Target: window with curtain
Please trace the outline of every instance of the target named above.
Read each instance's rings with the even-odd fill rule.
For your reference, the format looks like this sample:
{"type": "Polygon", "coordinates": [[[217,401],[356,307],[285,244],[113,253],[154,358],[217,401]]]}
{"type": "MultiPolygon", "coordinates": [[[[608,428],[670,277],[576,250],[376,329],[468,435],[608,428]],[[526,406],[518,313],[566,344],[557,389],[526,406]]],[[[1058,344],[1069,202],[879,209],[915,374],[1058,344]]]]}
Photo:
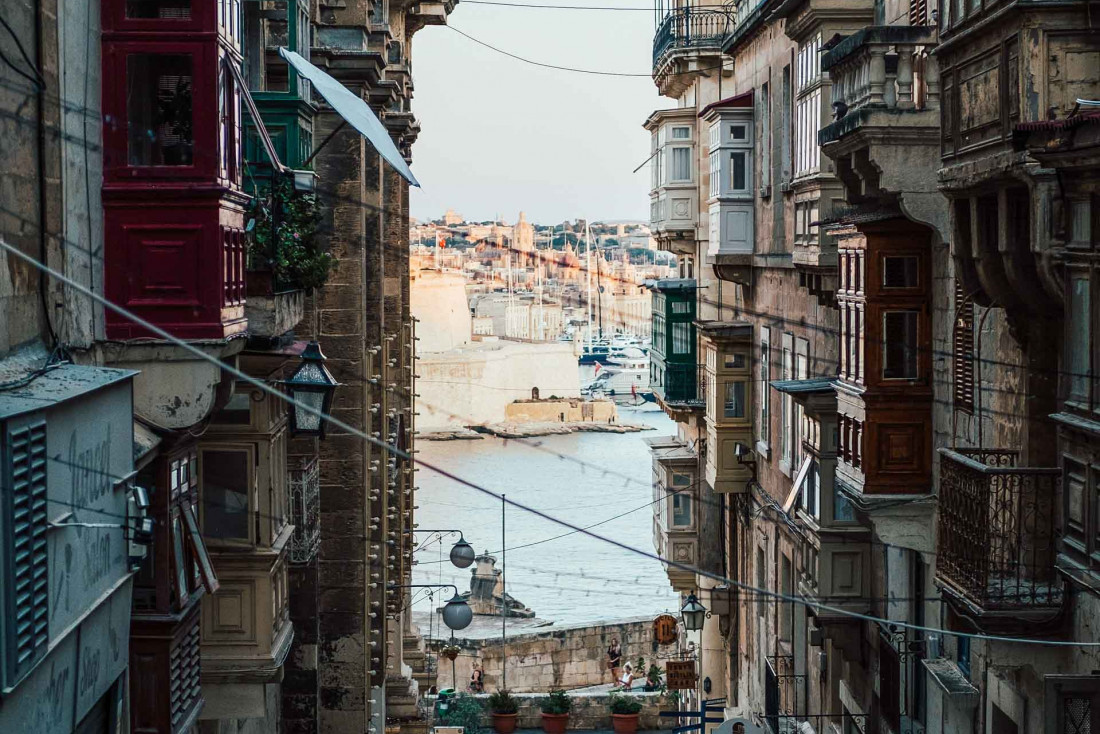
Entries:
{"type": "Polygon", "coordinates": [[[691,325],[687,323],[674,323],[672,326],[673,348],[672,354],[676,355],[690,354],[691,350],[691,325]]]}
{"type": "Polygon", "coordinates": [[[691,149],[687,147],[672,147],[671,170],[671,181],[678,182],[691,181],[691,149]]]}

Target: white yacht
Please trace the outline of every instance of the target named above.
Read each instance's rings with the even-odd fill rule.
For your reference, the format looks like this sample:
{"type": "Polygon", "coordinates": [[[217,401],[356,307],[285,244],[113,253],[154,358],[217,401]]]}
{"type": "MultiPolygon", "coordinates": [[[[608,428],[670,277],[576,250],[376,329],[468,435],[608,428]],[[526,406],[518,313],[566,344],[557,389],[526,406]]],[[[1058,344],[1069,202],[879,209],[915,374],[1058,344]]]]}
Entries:
{"type": "Polygon", "coordinates": [[[629,347],[607,359],[608,364],[600,366],[594,379],[583,390],[588,397],[604,397],[617,402],[635,404],[653,399],[649,383],[649,357],[641,348],[629,347]]]}

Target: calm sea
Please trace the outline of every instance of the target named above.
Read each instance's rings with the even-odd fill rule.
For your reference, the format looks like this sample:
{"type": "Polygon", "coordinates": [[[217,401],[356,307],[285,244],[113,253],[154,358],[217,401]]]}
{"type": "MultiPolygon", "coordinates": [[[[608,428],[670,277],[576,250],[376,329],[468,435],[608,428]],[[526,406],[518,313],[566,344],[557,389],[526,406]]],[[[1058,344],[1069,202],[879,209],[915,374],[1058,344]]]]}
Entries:
{"type": "MultiPolygon", "coordinates": [[[[487,550],[501,560],[500,548],[507,548],[506,562],[508,592],[543,618],[562,624],[647,615],[678,608],[678,600],[661,565],[654,560],[579,533],[559,537],[570,530],[518,508],[508,507],[505,517],[506,536],[502,539],[500,502],[421,467],[419,479],[417,522],[421,528],[460,528],[479,554],[487,550]]],[[[594,532],[652,554],[652,474],[650,454],[643,438],[674,433],[675,426],[654,403],[640,408],[619,408],[620,421],[652,425],[655,430],[626,434],[583,433],[527,439],[541,448],[493,438],[477,441],[419,442],[420,458],[556,518],[584,527],[626,513],[594,528],[594,532]],[[557,457],[557,453],[588,463],[588,467],[557,457]]],[[[446,559],[453,539],[425,545],[415,555],[414,583],[454,583],[462,592],[469,589],[470,570],[455,569],[446,559]]],[[[426,599],[413,608],[426,613],[431,605],[426,599]]]]}

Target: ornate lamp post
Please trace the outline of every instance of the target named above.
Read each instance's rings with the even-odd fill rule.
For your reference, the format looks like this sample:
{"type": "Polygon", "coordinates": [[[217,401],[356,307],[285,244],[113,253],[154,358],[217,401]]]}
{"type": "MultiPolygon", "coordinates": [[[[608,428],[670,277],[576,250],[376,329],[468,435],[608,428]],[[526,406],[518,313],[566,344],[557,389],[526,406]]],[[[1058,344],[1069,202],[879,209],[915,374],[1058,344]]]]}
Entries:
{"type": "Polygon", "coordinates": [[[703,704],[702,690],[703,682],[703,640],[702,633],[706,618],[710,617],[710,612],[698,600],[695,593],[690,593],[681,609],[681,614],[686,631],[699,632],[698,654],[697,655],[699,667],[697,679],[697,695],[700,714],[700,723],[705,734],[705,708],[703,704]]]}
{"type": "Polygon", "coordinates": [[[465,539],[461,531],[454,529],[417,529],[412,532],[422,532],[446,534],[451,534],[458,533],[460,537],[450,551],[449,558],[452,564],[456,567],[462,569],[468,568],[474,561],[476,554],[473,548],[465,539]]]}
{"type": "Polygon", "coordinates": [[[326,420],[322,417],[329,414],[335,389],[339,384],[324,364],[326,359],[317,341],[311,341],[302,352],[300,365],[290,378],[282,382],[292,399],[289,408],[289,421],[292,434],[298,436],[317,436],[323,439],[325,435],[326,420]]]}

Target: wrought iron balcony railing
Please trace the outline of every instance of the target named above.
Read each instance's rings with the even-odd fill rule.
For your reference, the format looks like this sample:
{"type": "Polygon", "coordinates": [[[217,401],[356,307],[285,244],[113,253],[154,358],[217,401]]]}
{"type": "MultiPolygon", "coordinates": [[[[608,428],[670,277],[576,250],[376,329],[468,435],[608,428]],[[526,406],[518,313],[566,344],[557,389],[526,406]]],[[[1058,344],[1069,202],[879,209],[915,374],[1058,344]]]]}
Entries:
{"type": "Polygon", "coordinates": [[[651,387],[655,394],[668,405],[676,407],[701,409],[705,407],[705,392],[707,376],[706,368],[702,365],[678,364],[664,364],[651,387]]]}
{"type": "Polygon", "coordinates": [[[289,558],[292,563],[309,563],[314,557],[318,549],[320,538],[319,509],[319,462],[314,458],[302,468],[290,471],[288,476],[290,507],[290,522],[295,526],[290,542],[289,558]]]}
{"type": "Polygon", "coordinates": [[[939,553],[936,575],[945,588],[981,612],[1016,612],[1035,608],[1060,606],[1063,600],[1063,586],[1055,571],[1056,509],[1061,471],[1057,468],[1016,467],[1018,452],[1009,450],[958,450],[940,449],[941,460],[939,505],[939,553]]]}
{"type": "Polygon", "coordinates": [[[678,50],[710,48],[718,50],[726,36],[732,28],[731,16],[724,10],[700,8],[681,8],[669,12],[658,25],[653,42],[653,63],[655,70],[667,55],[678,50]]]}

